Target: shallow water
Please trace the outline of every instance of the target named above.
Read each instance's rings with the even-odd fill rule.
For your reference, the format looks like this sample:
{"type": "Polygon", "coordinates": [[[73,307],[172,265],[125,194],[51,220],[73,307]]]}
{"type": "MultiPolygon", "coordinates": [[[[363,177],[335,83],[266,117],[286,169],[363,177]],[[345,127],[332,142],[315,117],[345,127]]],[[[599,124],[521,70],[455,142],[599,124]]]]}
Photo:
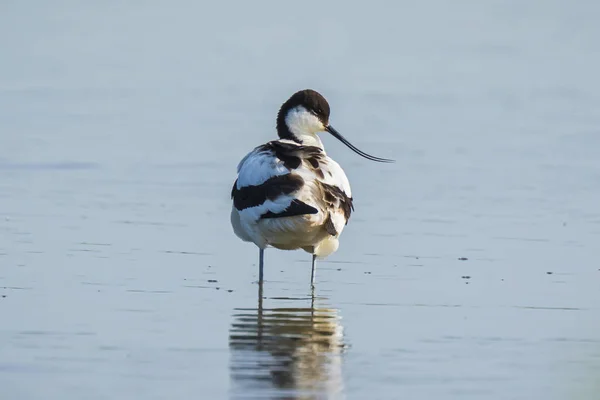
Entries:
{"type": "Polygon", "coordinates": [[[598,247],[600,239],[600,79],[599,5],[595,2],[529,1],[385,3],[265,3],[234,6],[183,1],[143,3],[5,2],[0,8],[0,282],[0,386],[6,399],[227,398],[597,399],[600,388],[600,305],[598,247]],[[345,168],[352,184],[356,208],[337,253],[318,265],[316,290],[310,292],[310,257],[304,252],[267,251],[264,287],[257,286],[257,250],[235,238],[229,225],[229,194],[237,163],[250,148],[274,137],[275,111],[290,93],[306,86],[320,90],[332,104],[332,124],[358,147],[377,156],[396,158],[393,166],[367,162],[326,136],[327,151],[345,168]]]}

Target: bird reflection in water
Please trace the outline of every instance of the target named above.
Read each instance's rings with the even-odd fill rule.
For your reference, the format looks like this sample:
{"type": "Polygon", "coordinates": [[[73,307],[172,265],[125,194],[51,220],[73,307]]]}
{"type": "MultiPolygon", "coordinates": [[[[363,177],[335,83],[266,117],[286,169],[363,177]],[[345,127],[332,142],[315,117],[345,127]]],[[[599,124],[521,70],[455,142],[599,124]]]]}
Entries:
{"type": "MultiPolygon", "coordinates": [[[[300,308],[264,308],[263,303],[263,285],[259,283],[257,308],[238,308],[234,310],[233,320],[230,332],[231,370],[232,388],[242,397],[259,395],[263,391],[271,392],[269,397],[292,399],[298,399],[318,397],[334,398],[341,393],[343,386],[341,366],[344,347],[340,318],[336,309],[315,307],[314,293],[306,300],[310,302],[310,307],[300,308]]],[[[268,301],[281,301],[292,300],[278,298],[268,301]]],[[[316,298],[319,303],[323,298],[316,298]]]]}

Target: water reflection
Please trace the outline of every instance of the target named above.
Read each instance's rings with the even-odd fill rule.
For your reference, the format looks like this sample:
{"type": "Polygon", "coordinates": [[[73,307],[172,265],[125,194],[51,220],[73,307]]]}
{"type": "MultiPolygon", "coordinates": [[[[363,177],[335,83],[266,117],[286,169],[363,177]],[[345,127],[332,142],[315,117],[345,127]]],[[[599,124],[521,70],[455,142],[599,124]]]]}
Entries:
{"type": "MultiPolygon", "coordinates": [[[[259,283],[257,308],[238,308],[234,310],[233,320],[230,332],[231,370],[232,385],[235,392],[243,395],[245,389],[252,389],[253,395],[260,390],[270,391],[270,397],[292,399],[312,398],[314,396],[332,398],[341,392],[343,385],[341,366],[342,362],[341,357],[344,347],[342,329],[337,309],[318,307],[314,303],[320,303],[325,299],[312,296],[305,300],[311,307],[289,307],[267,308],[263,305],[263,286],[259,283]]],[[[275,302],[282,303],[292,299],[265,299],[265,303],[275,302]]]]}

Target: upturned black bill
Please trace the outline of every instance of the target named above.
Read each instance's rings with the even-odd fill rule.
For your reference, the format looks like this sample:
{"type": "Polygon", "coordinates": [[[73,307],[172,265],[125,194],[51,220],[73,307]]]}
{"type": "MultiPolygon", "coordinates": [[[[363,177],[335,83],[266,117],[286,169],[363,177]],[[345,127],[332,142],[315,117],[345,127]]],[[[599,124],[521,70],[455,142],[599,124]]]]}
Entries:
{"type": "Polygon", "coordinates": [[[336,130],[330,125],[326,127],[326,131],[339,140],[352,150],[361,156],[367,159],[378,162],[390,163],[395,162],[394,160],[376,157],[368,154],[360,150],[353,145],[336,130]]]}

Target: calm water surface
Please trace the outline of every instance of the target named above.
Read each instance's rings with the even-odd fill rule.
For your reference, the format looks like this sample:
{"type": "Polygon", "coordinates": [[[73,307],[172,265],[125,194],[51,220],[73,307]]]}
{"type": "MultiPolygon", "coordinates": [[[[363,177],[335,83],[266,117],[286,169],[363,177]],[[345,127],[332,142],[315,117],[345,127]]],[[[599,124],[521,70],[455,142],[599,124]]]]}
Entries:
{"type": "Polygon", "coordinates": [[[600,399],[600,81],[599,2],[517,1],[334,2],[217,4],[182,0],[171,2],[61,2],[5,1],[0,7],[0,381],[2,399],[348,398],[355,399],[600,399]],[[347,170],[357,207],[337,253],[319,265],[317,289],[310,292],[310,257],[302,252],[267,251],[265,286],[257,285],[257,250],[235,238],[229,225],[229,194],[238,161],[254,146],[273,138],[276,109],[293,91],[308,87],[321,91],[332,104],[332,123],[357,146],[378,156],[398,159],[395,165],[370,164],[327,136],[326,149],[347,170]]]}

